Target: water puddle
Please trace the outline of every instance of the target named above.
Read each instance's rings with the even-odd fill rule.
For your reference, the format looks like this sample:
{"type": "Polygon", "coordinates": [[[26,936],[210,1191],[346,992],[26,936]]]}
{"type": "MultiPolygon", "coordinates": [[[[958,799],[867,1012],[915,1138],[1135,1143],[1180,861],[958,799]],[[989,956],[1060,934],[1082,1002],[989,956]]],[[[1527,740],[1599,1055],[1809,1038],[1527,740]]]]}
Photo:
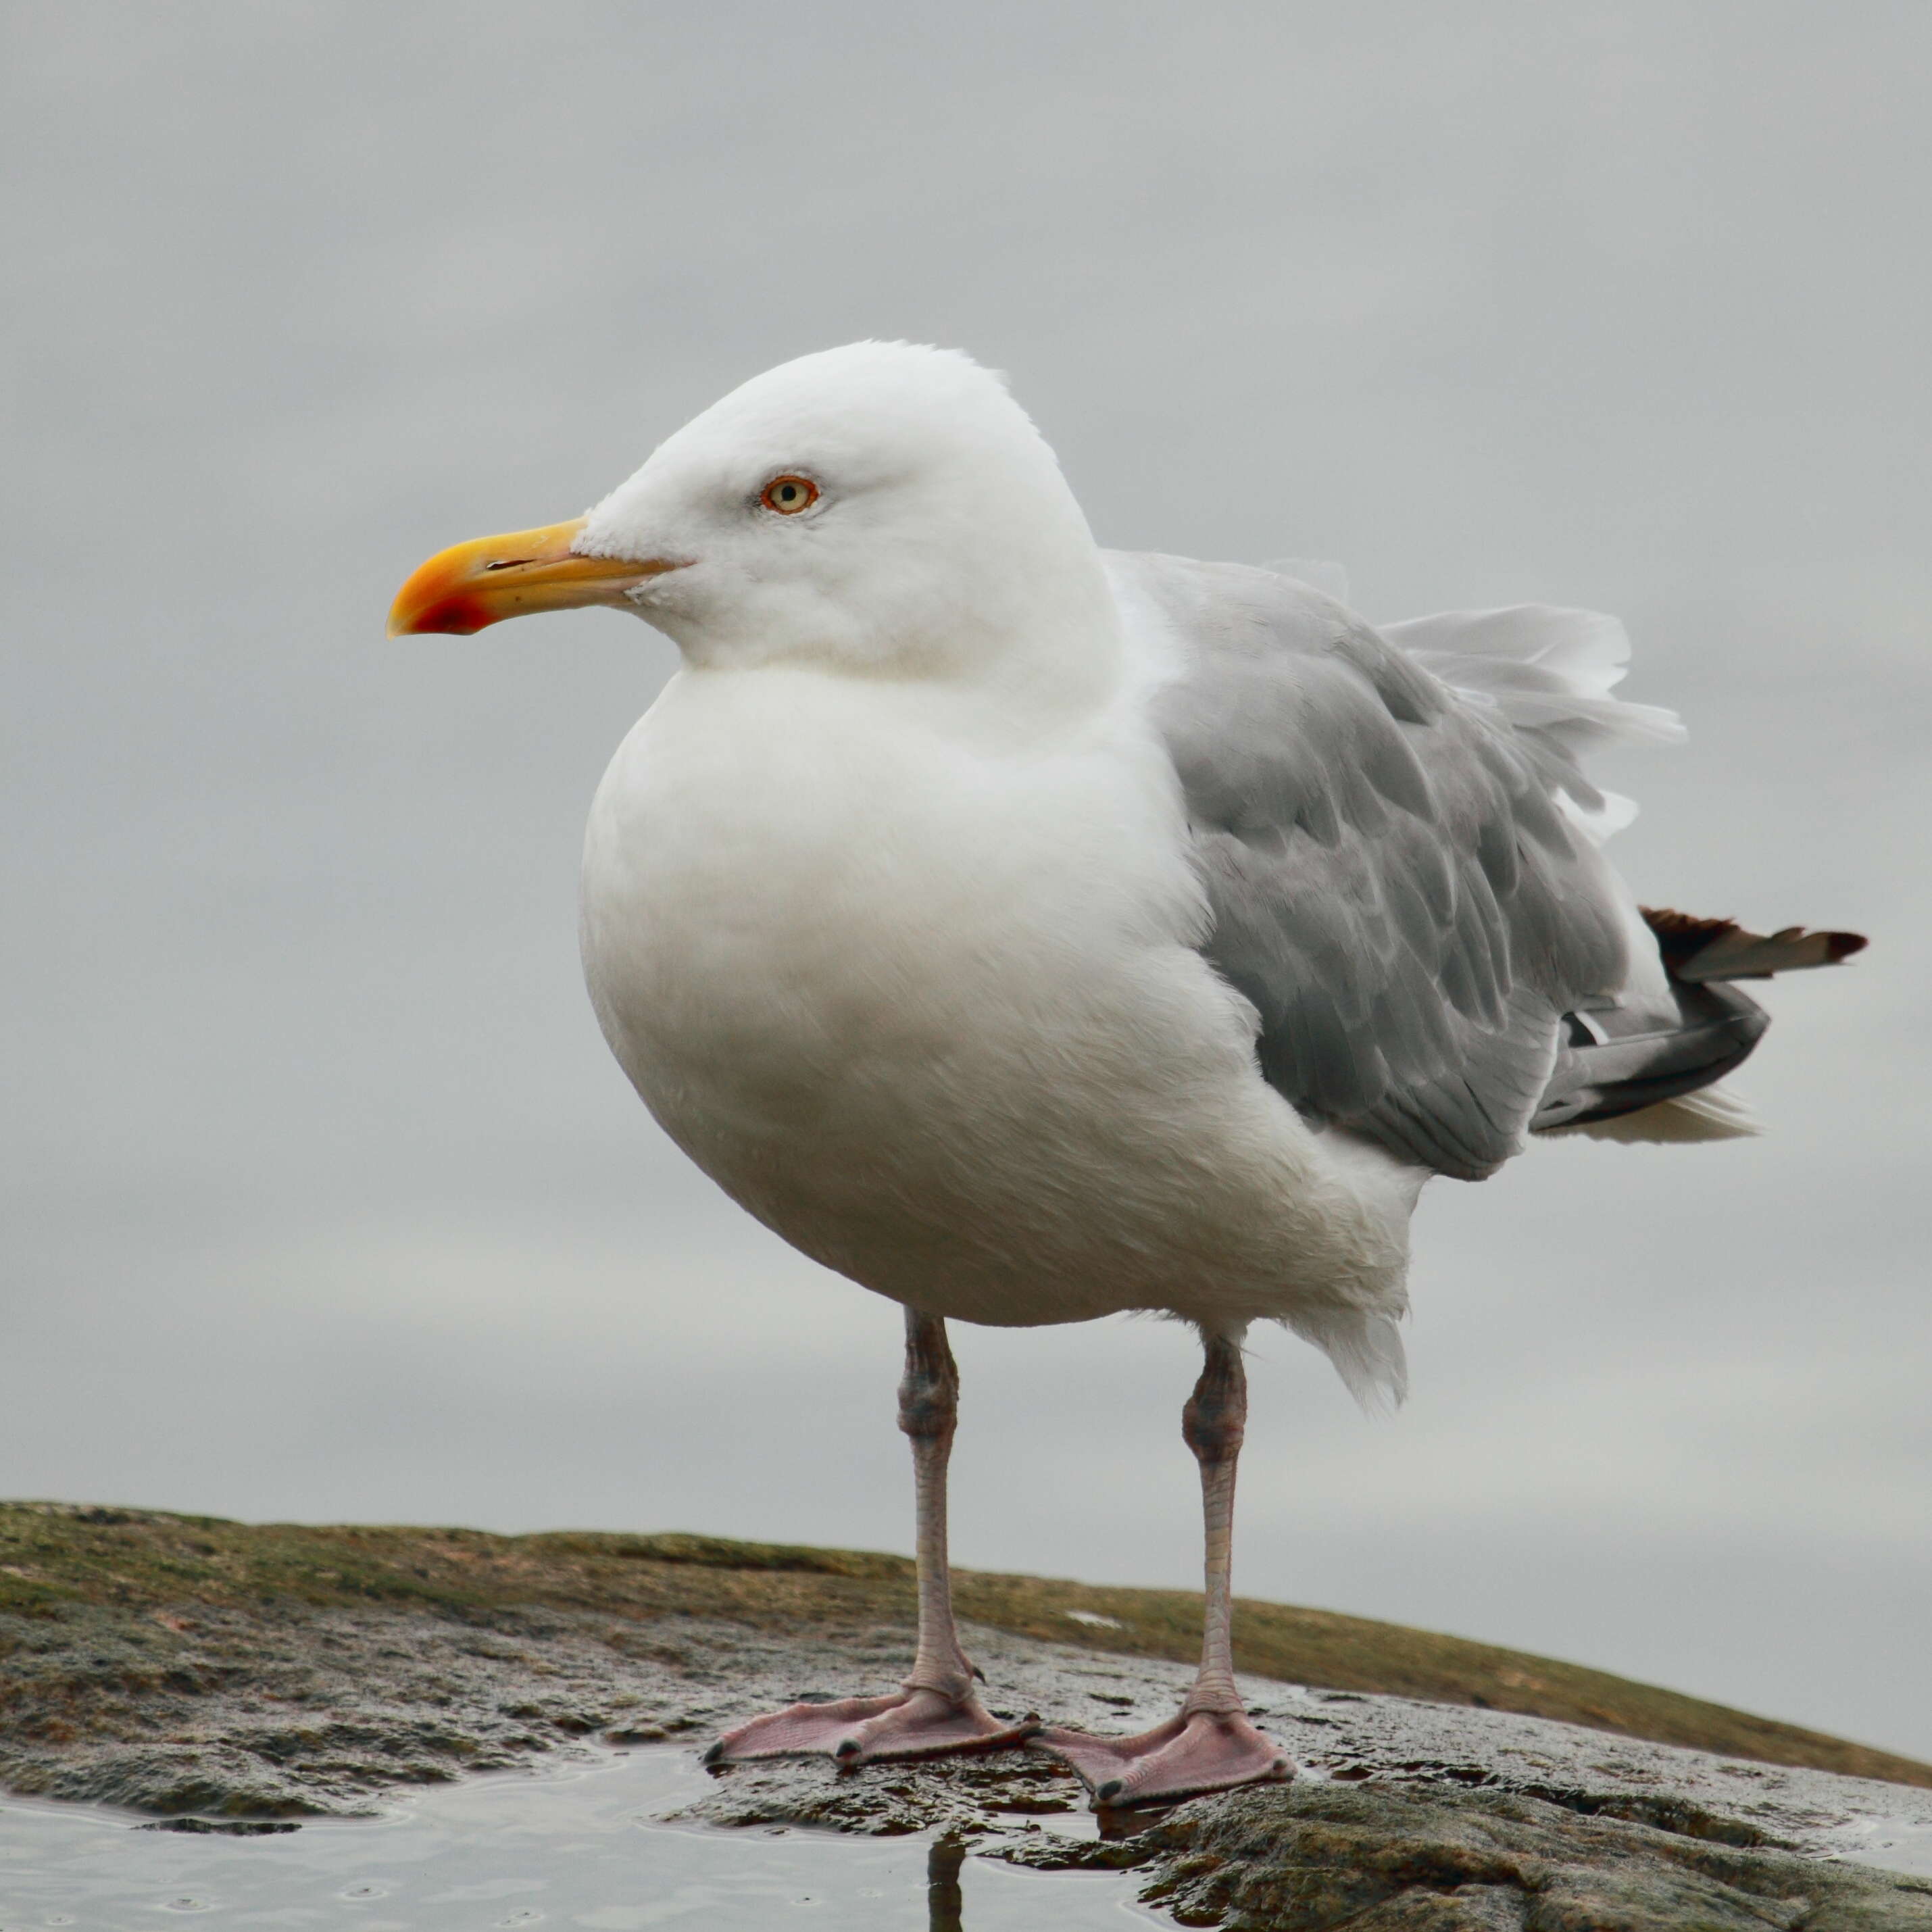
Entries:
{"type": "Polygon", "coordinates": [[[1846,1836],[1837,1854],[1846,1862],[1873,1865],[1889,1870],[1918,1876],[1932,1877],[1932,1825],[1913,1825],[1872,1820],[1864,1822],[1846,1836]]]}
{"type": "Polygon", "coordinates": [[[300,1829],[244,1835],[143,1828],[128,1814],[10,1799],[0,1803],[0,1932],[164,1932],[170,1925],[375,1932],[484,1932],[484,1928],[574,1928],[600,1932],[703,1926],[710,1932],[1121,1932],[1172,1923],[1135,1904],[1132,1874],[1032,1872],[963,1854],[958,1843],[916,1837],[880,1840],[818,1832],[668,1826],[656,1821],[706,1788],[690,1753],[669,1748],[637,1750],[556,1774],[484,1778],[411,1798],[379,1820],[304,1821],[300,1829]]]}

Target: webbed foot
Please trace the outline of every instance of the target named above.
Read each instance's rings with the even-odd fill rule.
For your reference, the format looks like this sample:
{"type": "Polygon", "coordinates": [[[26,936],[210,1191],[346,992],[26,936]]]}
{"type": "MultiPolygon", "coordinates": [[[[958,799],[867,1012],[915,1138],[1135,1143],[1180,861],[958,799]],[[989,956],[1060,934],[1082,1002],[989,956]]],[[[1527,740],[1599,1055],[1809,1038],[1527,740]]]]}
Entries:
{"type": "Polygon", "coordinates": [[[1294,1775],[1292,1764],[1281,1748],[1238,1712],[1185,1712],[1142,1734],[1117,1738],[1059,1729],[1041,1730],[1028,1741],[1031,1748],[1051,1752],[1070,1766],[1089,1788],[1096,1808],[1122,1808],[1177,1802],[1182,1798],[1263,1781],[1286,1781],[1294,1775]]]}
{"type": "Polygon", "coordinates": [[[847,1768],[874,1761],[1013,1748],[1022,1744],[1042,1727],[1036,1714],[1014,1723],[995,1718],[971,1693],[956,1700],[926,1688],[910,1688],[891,1695],[802,1703],[754,1719],[718,1738],[704,1756],[706,1766],[778,1756],[828,1754],[847,1768]]]}

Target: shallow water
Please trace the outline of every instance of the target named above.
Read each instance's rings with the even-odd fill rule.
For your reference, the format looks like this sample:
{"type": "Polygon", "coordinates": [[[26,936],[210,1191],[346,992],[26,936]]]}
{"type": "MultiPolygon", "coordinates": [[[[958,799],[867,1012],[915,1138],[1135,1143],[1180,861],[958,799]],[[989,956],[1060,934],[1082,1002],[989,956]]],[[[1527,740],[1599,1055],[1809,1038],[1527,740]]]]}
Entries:
{"type": "Polygon", "coordinates": [[[213,1927],[288,1928],[288,1932],[469,1932],[542,1926],[618,1932],[702,1926],[710,1932],[806,1932],[814,1925],[848,1932],[1118,1932],[1172,1923],[1135,1904],[1132,1874],[1027,1872],[921,1837],[881,1840],[800,1831],[728,1830],[655,1822],[706,1788],[690,1753],[642,1749],[550,1774],[484,1778],[413,1797],[379,1820],[304,1821],[299,1830],[242,1838],[144,1828],[127,1814],[9,1800],[0,1804],[0,1932],[64,1928],[80,1932],[157,1932],[185,1918],[213,1927]]]}
{"type": "Polygon", "coordinates": [[[1868,1864],[1890,1870],[1917,1876],[1932,1876],[1932,1826],[1896,1824],[1872,1820],[1840,1834],[1838,1855],[1850,1862],[1868,1864]]]}
{"type": "MultiPolygon", "coordinates": [[[[470,1932],[543,1926],[619,1932],[703,1926],[710,1932],[807,1932],[813,1925],[861,1932],[1117,1932],[1172,1924],[1134,1903],[1135,1874],[1031,1873],[921,1836],[881,1840],[801,1830],[735,1830],[658,1822],[708,1788],[692,1752],[667,1747],[620,1753],[543,1772],[482,1778],[398,1800],[380,1819],[304,1820],[299,1828],[246,1837],[158,1830],[130,1814],[82,1806],[0,1801],[0,1932],[159,1932],[184,1918],[215,1926],[346,1932],[470,1932]]],[[[1932,1875],[1932,1826],[1870,1817],[1830,1833],[1837,1856],[1900,1871],[1932,1875]]],[[[1085,1814],[1040,1820],[1051,1829],[1090,1836],[1094,1822],[1085,1814]]]]}

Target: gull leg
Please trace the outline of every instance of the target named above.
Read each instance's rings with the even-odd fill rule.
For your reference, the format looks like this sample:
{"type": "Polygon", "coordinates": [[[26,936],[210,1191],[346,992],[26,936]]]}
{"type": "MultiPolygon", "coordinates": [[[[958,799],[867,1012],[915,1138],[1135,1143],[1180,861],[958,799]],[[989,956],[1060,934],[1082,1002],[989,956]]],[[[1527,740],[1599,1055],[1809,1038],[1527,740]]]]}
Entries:
{"type": "Polygon", "coordinates": [[[1238,1335],[1203,1332],[1205,1364],[1183,1414],[1183,1436],[1200,1466],[1204,1504],[1205,1592],[1202,1660],[1195,1682],[1177,1717],[1139,1736],[1107,1738],[1058,1728],[1042,1731],[1030,1742],[1066,1762],[1090,1787],[1097,1807],[1145,1806],[1255,1782],[1291,1778],[1293,1769],[1281,1749],[1247,1720],[1235,1685],[1232,1666],[1231,1560],[1236,1466],[1244,1431],[1247,1396],[1238,1335]]]}
{"type": "Polygon", "coordinates": [[[959,1645],[952,1606],[946,1548],[946,1472],[956,1422],[958,1378],[941,1318],[907,1310],[905,1371],[899,1387],[899,1426],[912,1444],[916,1498],[917,1648],[912,1671],[898,1694],[798,1705],[754,1719],[721,1737],[706,1754],[706,1763],[828,1752],[845,1767],[878,1760],[1008,1748],[1022,1743],[1040,1726],[1034,1717],[1013,1725],[996,1719],[983,1708],[974,1690],[976,1670],[959,1645]]]}

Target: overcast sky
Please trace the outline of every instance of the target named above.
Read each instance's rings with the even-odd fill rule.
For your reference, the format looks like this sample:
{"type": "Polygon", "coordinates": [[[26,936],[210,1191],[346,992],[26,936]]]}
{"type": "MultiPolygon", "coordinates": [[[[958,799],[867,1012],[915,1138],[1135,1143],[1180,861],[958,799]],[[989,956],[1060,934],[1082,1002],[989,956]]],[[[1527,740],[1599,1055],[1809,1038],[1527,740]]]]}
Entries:
{"type": "MultiPolygon", "coordinates": [[[[869,334],[956,344],[1010,373],[1107,543],[1235,559],[1336,558],[1372,619],[1539,598],[1618,612],[1637,641],[1630,695],[1685,714],[1688,748],[1626,758],[1608,776],[1646,808],[1614,852],[1648,902],[1870,932],[1864,959],[1771,989],[1777,1024],[1740,1084],[1772,1124],[1760,1142],[1694,1150],[1541,1146],[1481,1187],[1436,1183],[1418,1218],[1411,1406],[1393,1422],[1360,1418],[1320,1358],[1282,1334],[1256,1336],[1237,1587],[1536,1648],[1932,1757],[1932,1299],[1926,1285],[1931,430],[1925,383],[1932,9],[1898,4],[1052,5],[58,4],[10,10],[6,568],[0,1492],[267,1517],[659,1528],[908,1550],[910,1485],[893,1418],[898,1312],[803,1262],[730,1206],[656,1132],[603,1048],[579,982],[573,922],[581,817],[607,757],[673,662],[655,633],[608,611],[388,644],[384,610],[407,570],[448,541],[574,515],[724,388],[789,356],[869,334]]],[[[1177,1421],[1197,1360],[1185,1330],[1120,1321],[1056,1331],[955,1330],[965,1382],[953,1517],[962,1563],[1160,1585],[1198,1578],[1198,1491],[1177,1421]]]]}

